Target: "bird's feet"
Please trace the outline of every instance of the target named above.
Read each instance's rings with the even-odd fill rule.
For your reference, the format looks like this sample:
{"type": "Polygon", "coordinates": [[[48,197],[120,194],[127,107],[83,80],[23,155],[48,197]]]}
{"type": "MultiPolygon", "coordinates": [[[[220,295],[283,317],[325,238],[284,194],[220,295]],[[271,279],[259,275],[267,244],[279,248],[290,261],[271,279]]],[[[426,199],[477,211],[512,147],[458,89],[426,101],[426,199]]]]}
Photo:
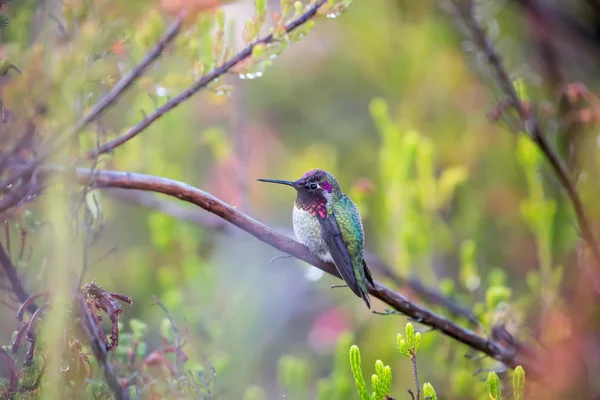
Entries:
{"type": "Polygon", "coordinates": [[[330,289],[340,288],[344,288],[349,286],[346,284],[339,284],[337,285],[331,285],[330,289]]]}

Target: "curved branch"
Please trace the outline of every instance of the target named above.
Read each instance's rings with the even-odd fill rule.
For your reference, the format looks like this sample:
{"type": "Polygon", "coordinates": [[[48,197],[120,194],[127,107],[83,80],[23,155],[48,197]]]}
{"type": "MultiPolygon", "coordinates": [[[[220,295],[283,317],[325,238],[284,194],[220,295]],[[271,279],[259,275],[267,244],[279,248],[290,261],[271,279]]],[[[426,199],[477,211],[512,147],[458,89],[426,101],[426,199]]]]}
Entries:
{"type": "MultiPolygon", "coordinates": [[[[139,122],[124,133],[114,139],[91,150],[85,156],[91,159],[101,154],[110,152],[117,147],[123,144],[139,134],[163,115],[177,106],[238,65],[252,55],[253,48],[259,44],[268,44],[274,41],[274,35],[270,34],[252,43],[231,58],[200,78],[190,86],[145,117],[139,122]]],[[[309,9],[303,14],[285,26],[285,32],[290,32],[307,22],[315,16],[320,8],[328,1],[326,0],[319,0],[316,4],[309,9]]]]}
{"type": "MultiPolygon", "coordinates": [[[[250,234],[261,241],[275,248],[310,264],[334,276],[340,277],[332,263],[324,263],[310,253],[307,247],[277,232],[210,194],[187,184],[165,178],[141,174],[116,171],[81,169],[74,171],[79,183],[87,185],[91,183],[94,188],[110,188],[133,189],[165,194],[196,205],[223,219],[250,234]]],[[[448,336],[513,368],[520,365],[534,374],[533,365],[514,349],[510,349],[493,340],[485,338],[470,330],[460,326],[448,319],[414,303],[398,293],[375,281],[375,287],[369,287],[369,293],[394,309],[423,324],[438,330],[448,336]]]]}

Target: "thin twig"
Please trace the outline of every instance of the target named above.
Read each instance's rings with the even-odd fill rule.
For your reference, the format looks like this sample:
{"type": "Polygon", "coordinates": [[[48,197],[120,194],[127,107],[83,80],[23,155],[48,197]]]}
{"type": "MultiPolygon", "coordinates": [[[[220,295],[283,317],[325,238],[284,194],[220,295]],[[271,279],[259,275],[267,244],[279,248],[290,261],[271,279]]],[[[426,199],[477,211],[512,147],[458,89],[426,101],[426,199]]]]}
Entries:
{"type": "Polygon", "coordinates": [[[182,346],[181,341],[181,336],[177,325],[172,315],[163,303],[155,296],[152,297],[156,305],[158,305],[165,313],[172,327],[175,338],[176,343],[175,360],[175,371],[178,377],[179,376],[181,365],[181,359],[180,354],[182,346]]]}
{"type": "Polygon", "coordinates": [[[8,393],[10,397],[16,392],[18,384],[18,376],[15,363],[8,352],[1,347],[0,348],[0,356],[5,359],[6,363],[6,368],[8,369],[9,373],[8,393]]]}
{"type": "MultiPolygon", "coordinates": [[[[10,258],[1,243],[0,245],[0,262],[16,296],[21,303],[26,302],[30,296],[26,292],[18,275],[18,273],[10,258]]],[[[28,304],[27,308],[31,313],[35,313],[38,307],[32,302],[28,304]]]]}
{"type": "Polygon", "coordinates": [[[413,369],[413,373],[416,386],[416,400],[420,400],[420,385],[418,375],[416,354],[414,350],[410,352],[410,358],[412,363],[413,369]]]}
{"type": "MultiPolygon", "coordinates": [[[[165,178],[141,174],[102,170],[96,170],[93,174],[94,188],[117,188],[142,190],[165,194],[195,204],[225,220],[275,248],[310,264],[333,276],[340,277],[333,264],[323,262],[309,252],[308,248],[290,238],[276,232],[269,227],[253,219],[234,207],[209,194],[190,185],[165,178]]],[[[369,287],[369,293],[391,307],[427,326],[434,328],[462,343],[484,353],[513,368],[520,365],[532,374],[536,374],[533,364],[513,349],[507,348],[493,340],[480,336],[474,332],[459,325],[448,319],[410,301],[400,294],[375,281],[375,287],[369,287]]],[[[90,178],[90,169],[79,168],[74,173],[81,184],[86,184],[90,178]]]]}
{"type": "MultiPolygon", "coordinates": [[[[94,149],[90,150],[87,154],[87,158],[94,158],[100,154],[109,152],[136,136],[144,130],[163,115],[185,101],[215,80],[235,67],[252,55],[252,51],[255,46],[259,44],[268,44],[274,41],[273,33],[266,36],[252,43],[231,58],[220,65],[207,74],[203,76],[190,86],[158,108],[124,133],[116,138],[94,149]]],[[[319,0],[316,4],[286,26],[285,31],[290,32],[312,19],[317,13],[320,7],[327,3],[327,0],[319,0]]]]}
{"type": "MultiPolygon", "coordinates": [[[[510,104],[518,114],[524,128],[542,152],[554,171],[559,181],[567,193],[568,197],[572,204],[584,239],[591,250],[596,262],[596,267],[600,266],[600,248],[595,236],[594,230],[576,188],[569,175],[567,170],[549,144],[538,120],[533,113],[525,108],[512,82],[500,56],[487,36],[483,28],[476,19],[474,12],[474,4],[472,0],[466,0],[466,8],[457,7],[464,21],[469,28],[477,45],[487,57],[490,65],[495,72],[496,79],[501,89],[508,98],[510,104]]],[[[589,271],[597,293],[600,293],[600,284],[593,271],[589,271]]]]}

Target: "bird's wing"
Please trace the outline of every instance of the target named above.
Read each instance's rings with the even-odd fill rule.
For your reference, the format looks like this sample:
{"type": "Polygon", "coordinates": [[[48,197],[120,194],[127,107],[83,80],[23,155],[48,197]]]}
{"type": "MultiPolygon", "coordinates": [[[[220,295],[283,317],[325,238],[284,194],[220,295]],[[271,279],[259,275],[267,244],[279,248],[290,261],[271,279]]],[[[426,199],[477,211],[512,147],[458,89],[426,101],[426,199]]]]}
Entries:
{"type": "Polygon", "coordinates": [[[325,219],[318,218],[322,229],[322,236],[329,250],[339,273],[349,287],[357,296],[362,297],[363,296],[353,270],[352,261],[351,256],[343,239],[341,231],[334,213],[330,213],[325,219]]]}

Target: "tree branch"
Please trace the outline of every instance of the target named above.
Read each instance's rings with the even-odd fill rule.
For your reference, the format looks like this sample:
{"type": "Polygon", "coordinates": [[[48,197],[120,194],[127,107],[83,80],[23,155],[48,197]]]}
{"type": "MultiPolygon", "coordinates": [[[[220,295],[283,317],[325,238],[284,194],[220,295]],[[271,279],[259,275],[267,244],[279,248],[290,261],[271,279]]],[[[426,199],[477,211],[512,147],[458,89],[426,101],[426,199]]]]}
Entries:
{"type": "MultiPolygon", "coordinates": [[[[159,211],[180,220],[191,222],[211,230],[227,234],[231,233],[231,225],[222,219],[194,208],[184,206],[174,201],[160,199],[152,193],[137,190],[117,189],[106,190],[112,196],[119,200],[159,211]]],[[[449,311],[452,315],[465,318],[474,324],[479,324],[472,311],[449,297],[443,295],[433,288],[427,286],[420,280],[416,278],[404,278],[395,273],[392,268],[374,253],[365,251],[365,259],[370,267],[392,281],[399,287],[407,288],[423,301],[439,306],[449,311]]],[[[290,236],[291,232],[285,228],[275,227],[275,231],[284,235],[290,236]]]]}
{"type": "MultiPolygon", "coordinates": [[[[288,237],[281,235],[269,227],[255,220],[210,194],[187,184],[161,177],[124,172],[103,170],[92,170],[80,168],[74,172],[80,184],[90,184],[97,189],[110,188],[135,189],[165,194],[196,205],[214,214],[275,248],[310,264],[334,276],[340,277],[333,264],[323,262],[309,252],[308,248],[288,237]]],[[[535,375],[533,364],[513,349],[507,348],[495,341],[483,337],[468,329],[461,327],[450,320],[410,301],[406,298],[383,285],[375,281],[375,287],[369,287],[369,293],[394,309],[410,317],[419,323],[429,326],[440,331],[446,335],[513,368],[520,365],[535,375]]]]}
{"type": "MultiPolygon", "coordinates": [[[[189,87],[146,116],[139,122],[124,133],[116,138],[89,151],[86,156],[90,159],[96,157],[100,154],[109,152],[133,138],[147,128],[155,121],[163,115],[191,97],[212,82],[239,64],[252,55],[253,48],[258,44],[268,44],[274,41],[273,33],[266,36],[249,45],[234,56],[199,79],[189,87]]],[[[328,0],[319,0],[315,5],[290,23],[286,25],[285,31],[290,32],[304,24],[315,16],[318,11],[328,0]]]]}
{"type": "MultiPolygon", "coordinates": [[[[591,251],[596,262],[596,267],[600,266],[600,248],[596,239],[592,223],[587,215],[585,208],[569,175],[567,170],[563,165],[560,159],[548,143],[540,123],[533,113],[525,108],[512,82],[500,56],[487,36],[483,28],[476,19],[474,12],[474,4],[472,0],[466,0],[466,7],[457,7],[463,20],[470,30],[476,44],[487,57],[490,64],[495,73],[496,79],[502,91],[507,97],[511,106],[517,113],[525,130],[543,153],[557,177],[560,183],[566,191],[569,199],[572,204],[584,239],[591,251]]],[[[600,284],[593,272],[589,270],[591,277],[594,281],[596,289],[600,288],[600,284]]]]}

